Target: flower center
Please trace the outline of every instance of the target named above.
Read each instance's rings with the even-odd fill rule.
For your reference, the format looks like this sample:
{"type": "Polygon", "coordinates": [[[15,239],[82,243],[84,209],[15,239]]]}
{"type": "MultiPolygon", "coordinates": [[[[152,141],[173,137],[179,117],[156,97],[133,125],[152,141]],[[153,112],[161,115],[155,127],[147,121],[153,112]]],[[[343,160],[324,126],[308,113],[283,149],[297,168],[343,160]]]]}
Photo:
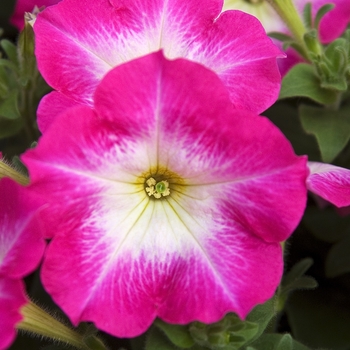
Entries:
{"type": "Polygon", "coordinates": [[[140,175],[136,181],[136,183],[142,184],[143,188],[149,199],[154,200],[160,200],[167,199],[168,196],[174,196],[176,197],[182,194],[186,191],[185,187],[185,180],[180,176],[166,167],[161,165],[157,165],[159,166],[154,166],[140,175]]]}
{"type": "Polygon", "coordinates": [[[152,177],[150,177],[146,182],[147,187],[145,187],[146,193],[147,191],[148,196],[153,196],[153,197],[158,199],[162,197],[162,196],[165,197],[170,195],[170,191],[169,184],[167,180],[163,180],[158,182],[152,177]]]}

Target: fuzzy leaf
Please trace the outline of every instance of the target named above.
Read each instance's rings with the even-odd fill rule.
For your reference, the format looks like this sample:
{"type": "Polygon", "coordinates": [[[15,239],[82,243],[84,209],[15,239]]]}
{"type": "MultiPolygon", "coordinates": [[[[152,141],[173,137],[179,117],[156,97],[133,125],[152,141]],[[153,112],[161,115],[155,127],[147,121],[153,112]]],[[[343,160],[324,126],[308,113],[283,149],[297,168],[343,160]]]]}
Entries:
{"type": "Polygon", "coordinates": [[[0,46],[2,47],[6,54],[9,60],[15,64],[16,65],[18,64],[17,51],[17,47],[10,41],[6,39],[4,39],[0,41],[0,46]]]}
{"type": "Polygon", "coordinates": [[[291,269],[284,277],[282,283],[285,287],[292,283],[297,279],[304,275],[305,272],[312,266],[313,262],[314,261],[310,258],[305,258],[294,265],[291,269]]]}
{"type": "Polygon", "coordinates": [[[320,150],[323,162],[331,163],[347,144],[350,138],[350,107],[348,106],[336,111],[310,106],[302,105],[299,110],[301,122],[304,129],[307,133],[312,134],[316,137],[320,150]]]}
{"type": "Polygon", "coordinates": [[[9,119],[16,119],[20,117],[20,113],[18,109],[18,92],[16,91],[12,91],[7,97],[7,98],[1,101],[0,99],[0,117],[3,117],[9,119]]]}
{"type": "Polygon", "coordinates": [[[155,322],[156,326],[160,328],[166,335],[172,343],[181,348],[189,348],[195,344],[194,340],[191,336],[187,326],[177,325],[168,324],[164,322],[159,319],[158,318],[155,322]]]}
{"type": "Polygon", "coordinates": [[[301,277],[300,277],[288,285],[284,288],[283,289],[283,293],[288,293],[292,291],[299,290],[315,289],[318,285],[317,281],[312,277],[308,276],[303,276],[301,277]]]}
{"type": "Polygon", "coordinates": [[[204,347],[214,350],[233,350],[238,349],[255,337],[259,330],[258,324],[252,322],[240,320],[236,314],[227,314],[222,320],[216,323],[207,325],[199,322],[194,322],[189,328],[192,336],[196,343],[204,347]]]}
{"type": "Polygon", "coordinates": [[[309,1],[305,6],[303,10],[303,17],[304,23],[307,29],[312,29],[312,5],[309,1]]]}
{"type": "Polygon", "coordinates": [[[324,5],[318,10],[316,15],[315,18],[314,24],[314,28],[318,30],[318,29],[320,22],[324,15],[333,9],[335,5],[330,3],[324,5]]]}
{"type": "Polygon", "coordinates": [[[247,321],[255,323],[259,326],[258,330],[254,337],[250,340],[253,341],[259,338],[264,331],[271,320],[275,315],[276,313],[276,298],[275,296],[263,304],[259,305],[256,306],[249,314],[246,319],[247,321]]]}
{"type": "Polygon", "coordinates": [[[146,342],[145,350],[178,350],[178,348],[174,345],[170,343],[166,336],[162,331],[155,327],[150,330],[150,331],[148,336],[146,342]]]}
{"type": "Polygon", "coordinates": [[[315,72],[313,66],[308,64],[301,63],[294,66],[286,75],[283,79],[279,99],[294,97],[306,97],[311,99],[317,102],[325,105],[335,103],[337,96],[336,92],[328,89],[325,89],[320,86],[321,82],[315,72]]]}
{"type": "Polygon", "coordinates": [[[336,277],[345,273],[350,272],[350,230],[347,235],[341,240],[332,246],[329,252],[326,260],[325,267],[327,277],[336,277]]]}
{"type": "Polygon", "coordinates": [[[265,349],[274,350],[307,350],[308,348],[302,344],[293,339],[290,334],[265,334],[252,344],[250,346],[256,350],[267,350],[265,349]]]}
{"type": "Polygon", "coordinates": [[[279,32],[270,32],[269,31],[268,36],[274,39],[276,39],[283,42],[291,42],[295,39],[289,35],[284,34],[279,32]]]}

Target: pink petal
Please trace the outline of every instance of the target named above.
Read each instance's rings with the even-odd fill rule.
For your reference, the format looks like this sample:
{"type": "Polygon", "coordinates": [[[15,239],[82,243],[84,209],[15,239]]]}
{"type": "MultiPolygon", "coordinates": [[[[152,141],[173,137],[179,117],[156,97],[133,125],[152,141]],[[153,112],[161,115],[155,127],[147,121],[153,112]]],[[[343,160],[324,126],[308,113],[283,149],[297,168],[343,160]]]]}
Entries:
{"type": "MultiPolygon", "coordinates": [[[[185,324],[197,320],[207,323],[217,322],[229,311],[236,311],[241,317],[245,317],[252,307],[252,300],[256,303],[261,303],[271,298],[278,284],[282,275],[283,265],[281,247],[276,243],[266,243],[251,235],[235,233],[229,230],[204,242],[203,251],[191,240],[187,241],[182,250],[171,254],[160,240],[152,246],[156,252],[151,256],[144,254],[134,257],[123,249],[114,258],[115,246],[112,241],[104,242],[85,233],[85,240],[80,232],[76,231],[57,237],[50,246],[42,272],[42,279],[46,288],[75,324],[83,320],[93,320],[98,328],[119,337],[134,337],[144,332],[157,316],[169,323],[185,324]]],[[[154,235],[163,232],[147,232],[154,235]]],[[[162,239],[170,239],[166,233],[162,239]]],[[[176,244],[176,240],[172,239],[169,243],[176,244]]]]}
{"type": "Polygon", "coordinates": [[[0,182],[0,275],[4,275],[11,278],[19,278],[23,277],[34,270],[38,266],[43,254],[45,243],[40,231],[40,227],[35,214],[38,208],[34,206],[30,196],[26,189],[7,178],[3,178],[0,182]]]}
{"type": "Polygon", "coordinates": [[[310,170],[310,174],[307,180],[307,186],[310,191],[325,199],[338,207],[350,206],[350,170],[332,165],[314,162],[308,162],[308,166],[310,170]]]}
{"type": "Polygon", "coordinates": [[[39,130],[43,133],[51,124],[55,117],[67,109],[75,106],[79,105],[79,103],[69,98],[65,95],[55,91],[44,96],[40,102],[39,107],[37,111],[37,117],[39,130]]]}
{"type": "Polygon", "coordinates": [[[50,6],[55,4],[59,2],[61,0],[17,0],[16,3],[14,11],[10,20],[10,22],[20,30],[22,30],[24,26],[24,16],[25,12],[32,12],[35,6],[39,7],[40,8],[43,6],[50,6]]]}
{"type": "Polygon", "coordinates": [[[225,87],[215,73],[196,63],[182,59],[167,61],[161,51],[118,66],[104,78],[96,90],[94,110],[85,106],[72,108],[58,117],[40,140],[37,148],[27,152],[22,158],[29,169],[32,181],[31,189],[47,197],[47,213],[53,220],[48,235],[53,237],[43,265],[42,280],[46,289],[74,323],[84,320],[92,321],[101,329],[119,337],[130,337],[144,332],[157,316],[174,323],[186,323],[196,320],[213,323],[231,310],[243,317],[258,303],[262,303],[272,296],[280,280],[282,269],[282,256],[279,242],[290,235],[300,220],[306,204],[306,159],[295,155],[291,146],[280,131],[268,120],[246,111],[234,110],[225,87]],[[181,180],[172,180],[171,196],[160,201],[148,199],[143,184],[151,169],[163,169],[178,174],[181,180]]]}
{"type": "Polygon", "coordinates": [[[0,275],[0,350],[8,349],[11,344],[14,340],[16,336],[16,332],[15,327],[22,319],[20,312],[20,308],[27,302],[24,292],[24,283],[20,280],[12,280],[0,275]]]}
{"type": "Polygon", "coordinates": [[[239,108],[248,109],[257,113],[264,111],[277,99],[280,87],[280,76],[275,59],[281,56],[281,52],[266,35],[260,23],[253,17],[238,11],[231,11],[220,15],[221,0],[175,0],[170,2],[162,0],[132,1],[112,1],[104,0],[97,2],[87,0],[81,1],[67,0],[47,9],[37,17],[34,27],[36,38],[36,53],[39,69],[48,83],[55,89],[70,98],[84,104],[91,104],[93,94],[99,81],[113,67],[127,61],[163,48],[166,56],[170,58],[185,57],[203,64],[217,72],[229,89],[232,102],[239,108]]]}

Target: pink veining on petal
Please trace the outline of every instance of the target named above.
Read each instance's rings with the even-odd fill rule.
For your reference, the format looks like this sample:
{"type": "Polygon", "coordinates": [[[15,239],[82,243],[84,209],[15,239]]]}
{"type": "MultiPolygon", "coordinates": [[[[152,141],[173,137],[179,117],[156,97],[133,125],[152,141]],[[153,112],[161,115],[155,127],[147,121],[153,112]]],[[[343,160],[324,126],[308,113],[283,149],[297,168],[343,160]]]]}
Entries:
{"type": "MultiPolygon", "coordinates": [[[[88,105],[92,105],[92,97],[98,83],[109,70],[120,64],[162,48],[166,56],[170,58],[184,57],[203,64],[218,73],[230,92],[231,99],[237,108],[244,108],[260,114],[277,99],[280,87],[280,76],[275,58],[284,56],[267,36],[261,24],[254,17],[239,11],[231,11],[220,14],[222,4],[220,0],[176,0],[172,1],[158,0],[137,1],[121,0],[102,0],[97,3],[89,0],[65,0],[56,6],[48,8],[39,15],[34,26],[36,38],[36,53],[39,69],[48,83],[59,92],[76,101],[88,105]]],[[[59,109],[59,101],[50,101],[55,111],[59,109]]]]}
{"type": "Polygon", "coordinates": [[[135,336],[145,331],[156,317],[175,323],[183,324],[196,320],[207,322],[217,321],[226,313],[232,311],[243,317],[258,303],[262,303],[272,296],[281,278],[283,266],[280,242],[288,237],[300,220],[306,204],[306,159],[295,155],[291,146],[280,131],[264,117],[233,108],[226,88],[216,74],[199,64],[183,59],[168,61],[160,51],[115,67],[106,75],[97,89],[94,98],[94,109],[84,106],[74,107],[59,115],[39,141],[38,147],[27,152],[22,158],[29,170],[32,181],[31,190],[46,196],[52,223],[48,236],[53,237],[43,263],[42,280],[46,289],[75,324],[85,320],[94,322],[98,328],[120,337],[135,336]],[[146,195],[145,182],[154,171],[157,176],[170,176],[171,196],[152,200],[146,195]]]}
{"type": "Polygon", "coordinates": [[[9,179],[5,178],[0,180],[0,224],[0,274],[12,278],[19,278],[23,277],[34,270],[38,266],[43,254],[45,243],[40,231],[40,226],[37,220],[36,213],[38,209],[33,202],[31,197],[24,187],[17,184],[9,179]]]}
{"type": "Polygon", "coordinates": [[[350,170],[332,165],[315,162],[308,162],[308,166],[310,170],[310,174],[307,180],[307,186],[309,190],[338,207],[350,206],[350,170]]]}

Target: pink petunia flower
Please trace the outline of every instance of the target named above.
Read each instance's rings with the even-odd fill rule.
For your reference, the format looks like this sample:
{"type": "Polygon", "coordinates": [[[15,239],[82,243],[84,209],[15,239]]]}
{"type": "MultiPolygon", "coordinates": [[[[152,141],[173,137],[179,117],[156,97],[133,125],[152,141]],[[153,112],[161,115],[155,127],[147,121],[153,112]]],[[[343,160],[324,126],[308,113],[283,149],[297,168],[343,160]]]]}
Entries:
{"type": "Polygon", "coordinates": [[[283,262],[280,242],[288,238],[300,220],[306,205],[306,180],[308,173],[305,157],[298,157],[282,133],[267,119],[246,111],[233,109],[227,90],[215,73],[196,63],[183,59],[167,60],[160,51],[116,67],[108,73],[97,88],[94,99],[94,109],[84,106],[73,107],[60,115],[39,141],[37,148],[26,152],[22,159],[29,168],[32,181],[31,189],[47,199],[46,215],[51,219],[48,236],[53,237],[43,264],[42,279],[45,288],[75,324],[85,320],[94,322],[98,328],[119,337],[131,337],[143,333],[157,316],[169,323],[185,324],[197,320],[208,323],[217,321],[231,310],[243,318],[257,303],[263,303],[273,295],[282,275],[283,262]]]}
{"type": "MultiPolygon", "coordinates": [[[[314,18],[318,10],[324,5],[330,3],[334,4],[335,8],[325,15],[321,21],[320,26],[320,38],[322,43],[328,43],[339,37],[345,30],[350,21],[350,7],[349,0],[293,0],[294,3],[302,19],[303,9],[307,3],[311,3],[313,11],[312,12],[314,18]]],[[[232,9],[241,10],[253,15],[259,19],[267,32],[281,32],[289,35],[289,31],[286,25],[266,0],[254,0],[250,1],[242,0],[225,0],[223,9],[225,10],[232,9]]],[[[296,64],[305,61],[292,49],[287,49],[287,58],[278,61],[282,75],[285,75],[290,68],[296,64]]]]}
{"type": "Polygon", "coordinates": [[[345,207],[350,205],[350,170],[332,165],[315,162],[308,162],[308,166],[310,170],[310,174],[307,180],[307,186],[310,191],[338,207],[345,207]]]}
{"type": "Polygon", "coordinates": [[[16,336],[15,326],[22,318],[19,308],[28,302],[25,293],[24,283],[21,279],[35,269],[42,257],[45,245],[45,242],[38,229],[38,225],[34,208],[29,195],[24,188],[20,186],[8,178],[0,179],[0,349],[6,349],[12,342],[16,336]]]}
{"type": "Polygon", "coordinates": [[[25,12],[32,12],[36,6],[40,8],[44,6],[49,6],[53,5],[57,3],[62,0],[17,0],[16,3],[14,11],[11,17],[10,21],[18,30],[22,30],[24,26],[24,16],[25,12]]]}
{"type": "Polygon", "coordinates": [[[105,74],[114,67],[124,62],[162,49],[168,58],[184,57],[202,64],[216,72],[229,90],[230,97],[236,108],[247,109],[259,114],[269,107],[277,99],[280,88],[280,76],[275,58],[283,55],[267,36],[262,26],[254,17],[239,11],[230,11],[220,14],[222,7],[222,0],[97,0],[66,0],[48,8],[39,14],[34,26],[36,38],[36,53],[39,69],[46,81],[57,91],[50,94],[43,99],[38,112],[40,130],[45,131],[55,116],[67,107],[78,104],[93,105],[93,94],[97,85],[105,74]]]}

